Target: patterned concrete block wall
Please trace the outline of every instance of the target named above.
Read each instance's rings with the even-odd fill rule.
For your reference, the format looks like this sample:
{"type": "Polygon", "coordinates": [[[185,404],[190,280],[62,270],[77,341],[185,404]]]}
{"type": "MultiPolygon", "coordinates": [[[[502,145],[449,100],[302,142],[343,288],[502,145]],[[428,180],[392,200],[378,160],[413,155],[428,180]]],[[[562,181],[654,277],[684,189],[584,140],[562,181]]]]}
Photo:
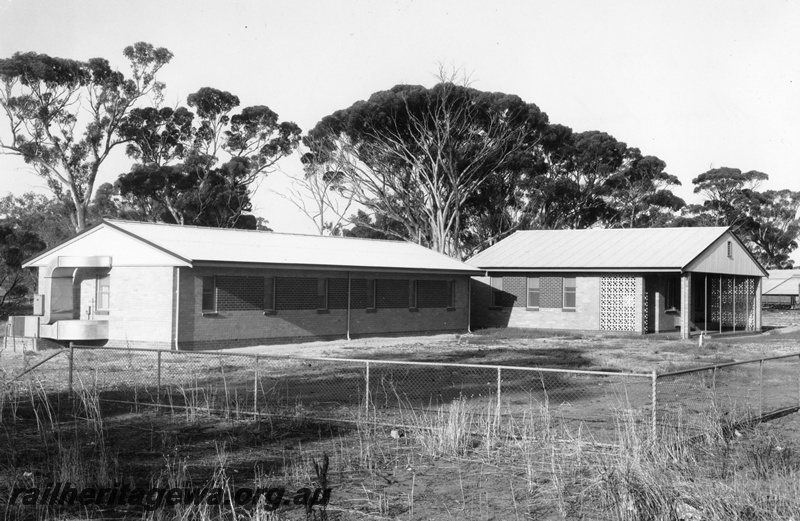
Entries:
{"type": "MultiPolygon", "coordinates": [[[[297,339],[319,339],[344,338],[347,331],[347,274],[340,271],[270,270],[224,268],[181,268],[180,273],[180,324],[178,339],[180,349],[212,349],[293,341],[297,339]],[[275,277],[275,310],[219,310],[215,313],[202,313],[201,309],[203,276],[228,277],[275,277]],[[318,278],[328,279],[328,309],[317,310],[318,278]]],[[[467,277],[402,274],[352,272],[351,277],[351,296],[350,329],[351,336],[466,331],[468,323],[467,277]],[[408,310],[410,280],[456,280],[456,305],[451,312],[446,308],[431,308],[408,310]],[[377,309],[367,309],[367,279],[376,279],[377,309]]]]}

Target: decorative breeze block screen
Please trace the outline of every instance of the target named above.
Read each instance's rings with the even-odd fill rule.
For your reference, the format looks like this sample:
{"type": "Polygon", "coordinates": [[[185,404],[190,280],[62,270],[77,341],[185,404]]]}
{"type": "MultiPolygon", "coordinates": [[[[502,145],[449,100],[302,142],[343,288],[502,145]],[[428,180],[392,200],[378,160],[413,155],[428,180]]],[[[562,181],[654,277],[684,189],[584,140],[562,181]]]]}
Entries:
{"type": "Polygon", "coordinates": [[[608,276],[600,278],[600,329],[612,331],[637,331],[636,277],[631,276],[608,276]]]}

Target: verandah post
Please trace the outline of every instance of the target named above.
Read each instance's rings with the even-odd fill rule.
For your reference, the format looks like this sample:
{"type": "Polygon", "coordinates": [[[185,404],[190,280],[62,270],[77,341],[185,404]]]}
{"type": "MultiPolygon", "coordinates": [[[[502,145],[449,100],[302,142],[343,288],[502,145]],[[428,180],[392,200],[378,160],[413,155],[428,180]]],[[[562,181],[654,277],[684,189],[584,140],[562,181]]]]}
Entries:
{"type": "Polygon", "coordinates": [[[652,437],[653,441],[657,441],[657,379],[658,375],[655,369],[652,371],[651,392],[651,400],[652,404],[651,411],[651,419],[652,437]]]}

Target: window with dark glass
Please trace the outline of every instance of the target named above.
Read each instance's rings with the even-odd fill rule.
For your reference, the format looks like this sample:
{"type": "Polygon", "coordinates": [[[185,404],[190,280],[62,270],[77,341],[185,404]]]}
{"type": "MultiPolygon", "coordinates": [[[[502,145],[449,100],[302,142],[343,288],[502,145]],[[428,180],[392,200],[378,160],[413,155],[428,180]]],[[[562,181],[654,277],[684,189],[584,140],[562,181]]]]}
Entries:
{"type": "Polygon", "coordinates": [[[681,279],[676,277],[667,280],[666,286],[665,307],[668,310],[676,310],[680,308],[681,279]]]}
{"type": "Polygon", "coordinates": [[[317,293],[318,297],[318,309],[325,310],[323,309],[328,309],[328,279],[324,278],[320,278],[318,281],[318,289],[317,293]]]}
{"type": "Polygon", "coordinates": [[[455,308],[456,286],[454,279],[453,280],[448,281],[448,299],[447,308],[455,308]]]}
{"type": "Polygon", "coordinates": [[[375,279],[366,279],[366,309],[376,309],[376,288],[375,279]]]}
{"type": "Polygon", "coordinates": [[[211,276],[206,276],[202,278],[203,287],[202,285],[202,311],[207,312],[216,312],[216,290],[215,277],[211,276]]]}
{"type": "Polygon", "coordinates": [[[271,311],[275,310],[275,277],[266,277],[264,281],[264,311],[271,311]]]}
{"type": "Polygon", "coordinates": [[[409,286],[409,308],[413,309],[417,308],[418,300],[419,282],[416,280],[411,280],[409,286]]]}

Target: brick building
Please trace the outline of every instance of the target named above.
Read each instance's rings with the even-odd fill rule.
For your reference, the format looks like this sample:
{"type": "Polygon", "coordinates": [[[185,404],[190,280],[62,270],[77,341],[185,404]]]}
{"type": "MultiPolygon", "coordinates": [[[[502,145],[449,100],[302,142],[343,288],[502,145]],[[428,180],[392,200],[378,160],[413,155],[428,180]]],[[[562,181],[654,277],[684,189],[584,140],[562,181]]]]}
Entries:
{"type": "Polygon", "coordinates": [[[85,344],[191,350],[224,348],[312,339],[467,331],[469,327],[469,276],[484,273],[451,258],[412,243],[116,221],[104,221],[72,239],[37,256],[24,265],[39,268],[39,290],[35,302],[35,316],[19,320],[26,335],[63,342],[74,341],[85,344]]]}
{"type": "Polygon", "coordinates": [[[761,280],[767,273],[734,234],[726,227],[559,230],[519,231],[467,261],[470,265],[487,271],[488,276],[475,279],[472,285],[472,323],[474,327],[524,327],[549,329],[629,332],[639,334],[680,330],[684,339],[694,332],[761,331],[761,280]]]}

